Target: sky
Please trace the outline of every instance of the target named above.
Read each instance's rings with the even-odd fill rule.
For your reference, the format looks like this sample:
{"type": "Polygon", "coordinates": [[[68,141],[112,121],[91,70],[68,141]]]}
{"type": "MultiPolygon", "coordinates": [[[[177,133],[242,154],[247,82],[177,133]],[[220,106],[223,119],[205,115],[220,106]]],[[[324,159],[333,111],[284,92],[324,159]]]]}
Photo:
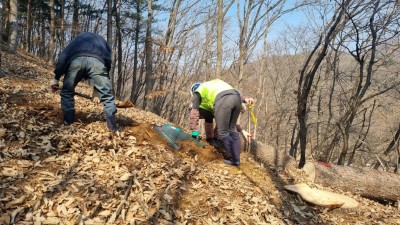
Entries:
{"type": "MultiPolygon", "coordinates": [[[[270,28],[268,33],[267,40],[269,43],[276,42],[284,43],[279,41],[285,36],[289,36],[289,39],[294,38],[292,37],[297,31],[292,28],[299,26],[307,24],[307,18],[303,10],[299,10],[287,13],[274,22],[270,28]]],[[[237,47],[236,43],[238,39],[239,35],[237,12],[237,6],[235,2],[231,7],[227,14],[227,21],[229,21],[226,28],[232,31],[228,32],[224,32],[227,34],[224,37],[224,49],[228,46],[232,46],[231,49],[236,49],[237,47]]],[[[257,58],[257,54],[255,53],[260,53],[263,46],[263,40],[261,39],[258,43],[255,51],[252,55],[257,58]]],[[[292,8],[295,4],[297,0],[288,0],[286,8],[292,8]]],[[[242,4],[245,1],[241,0],[242,4]]]]}

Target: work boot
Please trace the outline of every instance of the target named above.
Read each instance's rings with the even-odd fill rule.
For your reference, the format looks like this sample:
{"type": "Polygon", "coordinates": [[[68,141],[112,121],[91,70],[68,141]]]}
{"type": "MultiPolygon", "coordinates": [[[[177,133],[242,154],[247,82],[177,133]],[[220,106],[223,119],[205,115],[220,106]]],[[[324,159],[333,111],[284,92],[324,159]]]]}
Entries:
{"type": "Polygon", "coordinates": [[[232,138],[231,136],[227,136],[221,139],[221,141],[223,146],[224,147],[220,149],[220,151],[222,154],[225,160],[231,160],[232,158],[231,146],[232,142],[232,138]]]}
{"type": "Polygon", "coordinates": [[[236,164],[240,164],[240,155],[241,151],[240,134],[237,132],[232,132],[234,133],[230,133],[230,135],[232,139],[231,149],[232,153],[232,161],[236,164]]]}
{"type": "Polygon", "coordinates": [[[71,110],[64,112],[64,119],[63,121],[64,125],[69,126],[67,125],[71,125],[74,122],[75,118],[75,112],[74,110],[71,110]]]}
{"type": "Polygon", "coordinates": [[[118,127],[116,123],[116,117],[114,116],[109,116],[111,117],[106,117],[107,126],[108,128],[111,132],[115,132],[119,131],[118,127]]]}
{"type": "Polygon", "coordinates": [[[230,160],[224,160],[224,164],[228,165],[239,166],[240,166],[240,162],[233,162],[230,160]]]}
{"type": "Polygon", "coordinates": [[[213,147],[218,149],[219,147],[217,143],[217,140],[214,138],[207,138],[206,141],[209,145],[213,146],[213,147]]]}
{"type": "Polygon", "coordinates": [[[224,147],[222,143],[219,139],[215,138],[214,139],[215,144],[216,142],[217,147],[215,148],[219,149],[223,149],[224,147]]]}

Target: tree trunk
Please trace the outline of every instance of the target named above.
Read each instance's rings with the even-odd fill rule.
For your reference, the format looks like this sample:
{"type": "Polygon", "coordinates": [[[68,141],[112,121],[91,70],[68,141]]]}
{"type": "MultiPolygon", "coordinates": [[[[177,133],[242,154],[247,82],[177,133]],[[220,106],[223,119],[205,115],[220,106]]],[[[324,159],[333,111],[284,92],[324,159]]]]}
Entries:
{"type": "Polygon", "coordinates": [[[332,39],[335,38],[337,30],[341,28],[338,27],[341,22],[342,22],[342,18],[346,11],[346,5],[340,5],[336,11],[332,18],[334,18],[327,26],[325,32],[321,32],[319,39],[314,48],[309,55],[301,71],[298,86],[297,99],[298,103],[297,110],[297,115],[299,123],[300,147],[301,156],[299,166],[301,168],[305,165],[306,157],[307,135],[307,105],[310,92],[311,88],[313,84],[314,77],[322,62],[325,57],[328,50],[329,45],[332,39]]]}
{"type": "Polygon", "coordinates": [[[65,22],[64,18],[65,10],[65,2],[66,1],[62,0],[60,2],[60,28],[58,32],[58,34],[60,38],[59,43],[59,47],[60,49],[64,49],[65,45],[65,22]]]}
{"type": "Polygon", "coordinates": [[[111,67],[109,73],[111,83],[112,91],[112,92],[114,96],[116,92],[115,89],[115,75],[114,77],[115,71],[115,67],[117,59],[115,54],[117,50],[117,40],[116,37],[113,41],[113,44],[109,46],[112,48],[112,62],[111,67]]]}
{"type": "Polygon", "coordinates": [[[32,1],[30,0],[28,0],[27,5],[27,22],[26,33],[27,31],[25,42],[26,42],[25,49],[28,52],[30,52],[31,48],[31,44],[32,28],[32,1]]]}
{"type": "MultiPolygon", "coordinates": [[[[213,52],[212,48],[214,40],[214,39],[213,35],[206,35],[204,43],[204,53],[202,61],[204,63],[202,63],[205,69],[204,73],[201,77],[197,78],[199,76],[195,76],[198,81],[206,81],[212,79],[211,77],[219,78],[218,77],[215,71],[217,70],[218,64],[218,52],[217,55],[217,63],[215,67],[216,68],[212,68],[213,62],[212,64],[213,52]]],[[[215,17],[214,11],[215,10],[210,7],[207,12],[207,21],[204,26],[205,32],[207,34],[211,34],[214,32],[215,28],[212,21],[212,18],[215,17]]],[[[218,43],[217,45],[217,53],[218,51],[218,43]]]]}
{"type": "Polygon", "coordinates": [[[121,99],[122,98],[123,88],[122,82],[123,80],[122,75],[123,77],[122,70],[122,39],[121,35],[120,16],[120,1],[114,1],[115,17],[116,25],[116,29],[117,49],[117,63],[118,61],[117,68],[118,69],[116,95],[117,99],[121,99]]]}
{"type": "Polygon", "coordinates": [[[154,81],[152,65],[152,44],[153,46],[152,33],[153,14],[152,7],[152,0],[148,0],[148,11],[147,26],[145,44],[145,57],[146,61],[145,64],[146,68],[145,85],[146,85],[145,90],[145,97],[143,103],[143,109],[146,109],[149,101],[150,100],[149,95],[150,93],[153,89],[154,81]]]}
{"type": "Polygon", "coordinates": [[[3,41],[2,36],[3,38],[2,33],[2,25],[3,15],[2,17],[3,13],[3,5],[2,0],[0,0],[0,76],[1,76],[3,72],[1,68],[2,68],[2,43],[3,41]]]}
{"type": "Polygon", "coordinates": [[[271,167],[275,168],[279,170],[281,169],[285,169],[296,170],[296,161],[294,157],[290,156],[284,151],[277,150],[277,149],[269,145],[262,144],[259,142],[254,141],[253,139],[250,145],[250,150],[251,154],[255,157],[255,159],[271,167]]]}
{"type": "MultiPolygon", "coordinates": [[[[138,98],[139,88],[138,82],[141,81],[137,78],[139,77],[138,68],[138,59],[139,41],[141,18],[140,16],[136,16],[135,19],[135,23],[134,44],[134,49],[133,68],[131,94],[130,98],[131,102],[136,102],[138,98]]],[[[141,8],[139,3],[136,3],[136,14],[139,15],[141,14],[141,8]]]]}
{"type": "Polygon", "coordinates": [[[222,59],[222,53],[223,47],[222,49],[223,41],[222,43],[223,17],[223,0],[218,0],[217,9],[218,7],[217,26],[217,58],[216,65],[215,76],[216,78],[220,78],[221,77],[222,59]]]}
{"type": "Polygon", "coordinates": [[[115,96],[115,87],[114,89],[115,83],[114,73],[115,69],[115,62],[114,57],[115,59],[115,54],[113,42],[113,13],[116,9],[114,7],[113,1],[111,0],[107,0],[107,42],[113,51],[112,52],[112,62],[111,67],[109,73],[110,80],[112,89],[112,92],[115,96]]]}
{"type": "Polygon", "coordinates": [[[72,30],[72,38],[73,38],[78,35],[80,30],[79,25],[79,0],[74,0],[73,5],[73,13],[72,30]]]}
{"type": "Polygon", "coordinates": [[[46,17],[43,12],[44,12],[42,8],[41,10],[40,19],[39,18],[40,24],[39,29],[40,27],[39,33],[40,37],[39,42],[39,50],[40,48],[38,55],[44,58],[48,55],[47,54],[46,39],[47,25],[46,21],[46,17]]]}
{"type": "Polygon", "coordinates": [[[113,7],[112,0],[107,0],[107,41],[110,46],[112,46],[112,30],[113,22],[112,17],[113,7]]]}
{"type": "MultiPolygon", "coordinates": [[[[238,83],[236,89],[240,90],[243,78],[245,59],[247,55],[247,50],[245,45],[248,28],[249,20],[251,12],[252,6],[253,1],[249,1],[247,6],[246,6],[248,10],[244,13],[243,23],[242,21],[240,24],[240,28],[239,43],[238,41],[239,46],[239,50],[238,69],[238,83]]],[[[239,7],[238,10],[239,12],[239,7]]]]}
{"type": "MultiPolygon", "coordinates": [[[[386,156],[390,153],[395,149],[394,147],[396,143],[400,138],[400,123],[398,127],[398,128],[393,138],[384,152],[384,156],[386,156]]],[[[378,159],[375,163],[374,168],[374,169],[378,169],[380,166],[381,164],[378,159]]]]}
{"type": "Polygon", "coordinates": [[[299,136],[297,128],[297,120],[294,126],[293,126],[291,138],[290,142],[290,146],[289,155],[295,158],[296,158],[297,154],[297,150],[299,142],[299,136]]]}
{"type": "Polygon", "coordinates": [[[50,0],[49,4],[50,12],[50,35],[48,53],[48,62],[51,66],[53,64],[54,60],[55,34],[55,17],[54,4],[54,0],[50,0]]]}
{"type": "Polygon", "coordinates": [[[18,1],[16,0],[11,0],[10,3],[9,23],[9,27],[8,46],[8,51],[14,53],[16,50],[17,46],[17,42],[18,24],[18,1]]]}

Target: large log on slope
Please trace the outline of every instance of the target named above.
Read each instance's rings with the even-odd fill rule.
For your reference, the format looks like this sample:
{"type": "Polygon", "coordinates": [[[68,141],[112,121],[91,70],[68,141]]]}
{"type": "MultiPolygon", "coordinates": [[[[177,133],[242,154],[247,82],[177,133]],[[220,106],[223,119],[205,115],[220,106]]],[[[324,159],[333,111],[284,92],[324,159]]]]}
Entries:
{"type": "Polygon", "coordinates": [[[312,162],[315,169],[315,182],[324,186],[333,186],[346,191],[357,194],[367,198],[381,200],[386,200],[395,201],[400,200],[400,175],[398,174],[380,171],[369,168],[356,168],[323,163],[319,162],[312,162]]]}
{"type": "MultiPolygon", "coordinates": [[[[316,162],[309,162],[306,164],[307,168],[307,173],[314,182],[320,185],[338,188],[342,190],[368,198],[378,200],[384,200],[395,201],[400,200],[400,175],[398,174],[380,171],[369,168],[362,168],[362,169],[345,166],[341,166],[316,162]]],[[[292,170],[296,170],[297,163],[294,158],[282,151],[278,151],[270,146],[253,141],[251,145],[251,153],[257,160],[261,162],[277,168],[282,168],[292,170]]]]}

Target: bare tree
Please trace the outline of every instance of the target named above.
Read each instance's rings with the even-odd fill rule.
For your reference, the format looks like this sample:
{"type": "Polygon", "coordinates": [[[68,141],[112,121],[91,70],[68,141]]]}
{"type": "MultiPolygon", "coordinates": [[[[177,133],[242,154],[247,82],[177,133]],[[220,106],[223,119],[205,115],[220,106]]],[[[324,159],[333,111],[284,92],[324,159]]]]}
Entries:
{"type": "Polygon", "coordinates": [[[147,0],[148,8],[147,26],[146,30],[145,51],[145,61],[146,67],[145,86],[146,84],[145,93],[145,97],[143,103],[143,108],[146,109],[149,101],[148,96],[153,89],[154,84],[153,69],[152,61],[153,57],[152,50],[153,52],[153,41],[152,34],[153,12],[153,1],[151,0],[147,0]]]}
{"type": "Polygon", "coordinates": [[[73,3],[73,11],[72,28],[72,38],[73,38],[78,35],[80,31],[79,20],[79,0],[74,0],[73,3]]]}
{"type": "Polygon", "coordinates": [[[112,46],[113,41],[112,43],[113,23],[112,17],[113,7],[113,1],[111,0],[106,0],[107,6],[107,41],[110,46],[112,46]]]}
{"type": "Polygon", "coordinates": [[[345,111],[337,122],[338,129],[342,138],[342,148],[338,160],[338,165],[343,165],[347,159],[347,155],[349,147],[349,137],[350,129],[357,115],[359,108],[368,101],[392,89],[400,84],[398,81],[387,85],[379,90],[367,95],[367,90],[369,90],[373,77],[379,66],[379,61],[377,58],[379,46],[385,44],[389,40],[398,35],[398,32],[392,32],[391,28],[394,22],[400,13],[391,9],[395,1],[382,1],[378,0],[370,3],[367,9],[357,17],[347,14],[351,21],[352,26],[351,30],[354,32],[349,32],[349,36],[355,41],[355,50],[345,45],[345,47],[358,64],[358,79],[355,79],[352,93],[347,103],[345,111]],[[367,26],[362,22],[364,18],[368,18],[367,26]],[[380,15],[383,13],[385,16],[380,15]]]}
{"type": "Polygon", "coordinates": [[[115,34],[116,32],[117,50],[117,62],[114,62],[115,65],[117,65],[117,87],[115,92],[118,99],[121,99],[123,90],[123,86],[122,81],[123,83],[122,64],[122,39],[120,15],[120,11],[121,1],[119,0],[115,0],[114,2],[115,16],[114,14],[116,26],[115,34]],[[119,62],[118,63],[118,64],[115,63],[119,62]]]}
{"type": "MultiPolygon", "coordinates": [[[[206,81],[210,79],[212,78],[210,77],[218,77],[221,75],[217,75],[215,71],[218,67],[218,52],[217,55],[217,64],[213,73],[213,66],[212,68],[213,62],[213,53],[214,55],[213,46],[215,40],[214,36],[210,34],[214,34],[216,24],[213,19],[214,17],[215,19],[215,8],[213,7],[209,7],[207,11],[207,18],[205,24],[205,32],[210,35],[206,35],[205,39],[204,48],[203,64],[206,69],[203,78],[199,80],[206,81]]],[[[217,53],[219,47],[217,42],[217,53]]],[[[221,50],[221,61],[222,59],[222,49],[221,50]]],[[[212,1],[211,4],[214,4],[214,1],[212,1]]],[[[221,68],[222,66],[222,60],[221,62],[221,68]]],[[[222,35],[221,33],[221,37],[222,39],[222,35]]],[[[222,44],[221,47],[222,48],[222,44]]]]}
{"type": "Polygon", "coordinates": [[[17,50],[18,26],[18,0],[10,0],[9,5],[10,3],[9,19],[8,17],[9,25],[8,44],[8,51],[12,52],[12,53],[16,51],[17,50]]]}
{"type": "Polygon", "coordinates": [[[32,30],[32,0],[28,0],[27,5],[27,12],[26,33],[25,46],[25,50],[29,52],[31,50],[31,46],[32,40],[31,42],[32,30]]]}
{"type": "Polygon", "coordinates": [[[54,4],[54,0],[50,0],[49,2],[50,18],[50,36],[49,40],[48,57],[48,62],[51,66],[53,64],[54,60],[55,39],[55,17],[54,4]]]}
{"type": "Polygon", "coordinates": [[[208,3],[201,5],[201,1],[189,2],[180,1],[178,2],[172,2],[170,13],[169,27],[174,29],[168,28],[166,34],[161,40],[160,46],[155,55],[157,65],[162,61],[161,66],[157,66],[154,71],[157,75],[158,80],[160,81],[156,91],[151,94],[158,100],[156,104],[165,108],[161,111],[163,116],[180,120],[186,115],[187,109],[187,105],[182,103],[190,99],[184,94],[188,94],[187,89],[189,85],[188,82],[203,80],[210,76],[212,56],[211,50],[215,23],[212,18],[214,14],[208,3]],[[199,36],[198,29],[204,25],[208,35],[204,38],[199,36]],[[193,72],[194,76],[188,77],[183,77],[179,74],[192,74],[193,72]],[[177,114],[175,110],[184,110],[177,114]],[[169,40],[170,44],[166,45],[166,40],[169,40]]]}
{"type": "Polygon", "coordinates": [[[134,33],[134,50],[133,55],[134,53],[133,60],[132,82],[132,83],[130,99],[132,102],[136,102],[139,96],[140,92],[140,85],[138,84],[141,80],[141,74],[138,67],[139,65],[139,61],[138,57],[139,53],[139,39],[141,28],[141,24],[142,16],[141,18],[142,10],[143,10],[141,4],[138,3],[140,2],[136,2],[135,11],[136,15],[134,21],[135,26],[134,33]]]}
{"type": "Polygon", "coordinates": [[[313,49],[308,56],[301,70],[298,84],[297,97],[298,104],[297,107],[297,116],[299,123],[299,131],[300,155],[301,153],[299,167],[302,168],[305,164],[306,161],[307,137],[308,130],[307,125],[307,106],[309,99],[310,92],[314,79],[316,73],[326,55],[330,43],[337,33],[342,27],[345,22],[343,19],[346,20],[344,16],[348,7],[352,1],[350,0],[346,0],[337,5],[337,7],[333,13],[331,19],[325,27],[319,36],[319,38],[313,49]]]}
{"type": "Polygon", "coordinates": [[[356,151],[360,149],[366,141],[367,137],[371,127],[372,115],[375,109],[376,105],[376,101],[375,100],[367,120],[367,114],[368,110],[367,108],[363,110],[363,117],[360,132],[356,141],[354,142],[356,142],[353,146],[352,153],[351,151],[350,156],[347,162],[347,165],[350,166],[354,161],[356,151]],[[361,131],[365,128],[366,128],[366,131],[362,133],[361,131]]]}
{"type": "Polygon", "coordinates": [[[224,1],[222,0],[217,0],[217,7],[218,11],[217,20],[217,57],[215,73],[215,77],[219,78],[221,75],[222,67],[223,47],[222,37],[223,31],[224,19],[226,15],[227,12],[230,8],[234,2],[234,0],[230,0],[224,7],[224,1]]]}
{"type": "Polygon", "coordinates": [[[4,72],[3,71],[1,68],[2,68],[2,52],[1,54],[2,50],[3,40],[2,29],[3,13],[3,5],[2,0],[0,0],[0,76],[3,75],[4,72]]]}
{"type": "Polygon", "coordinates": [[[65,2],[64,0],[60,0],[60,29],[57,30],[57,32],[59,36],[59,47],[60,49],[64,49],[65,45],[65,18],[64,20],[65,14],[65,2]]]}
{"type": "Polygon", "coordinates": [[[243,79],[244,67],[257,44],[265,35],[269,31],[269,27],[280,17],[285,14],[305,5],[305,3],[301,3],[287,9],[283,9],[287,4],[286,0],[281,0],[274,2],[263,0],[259,1],[249,0],[245,0],[243,6],[240,5],[241,0],[237,2],[237,15],[240,31],[238,41],[239,55],[237,65],[238,63],[238,83],[237,88],[240,89],[243,79]]]}
{"type": "MultiPolygon", "coordinates": [[[[264,31],[260,33],[259,39],[261,40],[261,34],[263,39],[263,46],[261,55],[260,59],[261,63],[257,76],[258,83],[257,88],[257,103],[255,106],[255,111],[258,115],[261,111],[264,114],[265,118],[268,118],[268,96],[269,90],[265,88],[267,85],[267,77],[273,76],[271,75],[276,73],[277,79],[281,78],[281,75],[278,75],[283,68],[279,70],[275,71],[268,71],[267,69],[269,65],[268,62],[269,61],[268,54],[269,43],[267,41],[271,26],[279,19],[284,15],[290,12],[294,11],[303,7],[309,3],[300,1],[295,5],[291,7],[284,9],[287,1],[278,1],[274,4],[268,8],[268,13],[264,22],[262,22],[262,26],[264,26],[264,31]]],[[[280,133],[276,131],[276,142],[278,146],[280,133]]],[[[264,131],[264,137],[261,137],[261,141],[271,135],[264,131]]],[[[276,101],[278,107],[282,107],[282,99],[278,99],[280,100],[276,101]]],[[[258,126],[254,126],[254,138],[258,138],[256,136],[258,126]]],[[[279,121],[282,122],[285,116],[287,115],[281,114],[279,121]]],[[[305,37],[304,33],[299,35],[295,35],[295,37],[305,37]]],[[[287,88],[281,88],[282,93],[287,91],[287,88]]],[[[264,121],[260,121],[263,127],[262,123],[266,123],[264,119],[264,121]]],[[[250,121],[247,125],[250,129],[250,121]]],[[[290,85],[290,83],[286,82],[285,85],[290,85]]],[[[268,2],[265,4],[273,4],[268,2]]],[[[273,92],[277,91],[275,88],[273,92]]]]}
{"type": "Polygon", "coordinates": [[[169,67],[170,61],[171,56],[174,52],[171,45],[174,38],[177,21],[177,15],[181,4],[181,0],[174,0],[171,7],[170,11],[170,15],[166,32],[164,38],[163,43],[161,43],[161,58],[162,62],[159,74],[159,82],[158,89],[159,93],[155,96],[153,108],[153,112],[157,114],[157,115],[161,115],[164,104],[168,95],[166,90],[170,90],[166,87],[166,81],[169,74],[169,67]]]}

